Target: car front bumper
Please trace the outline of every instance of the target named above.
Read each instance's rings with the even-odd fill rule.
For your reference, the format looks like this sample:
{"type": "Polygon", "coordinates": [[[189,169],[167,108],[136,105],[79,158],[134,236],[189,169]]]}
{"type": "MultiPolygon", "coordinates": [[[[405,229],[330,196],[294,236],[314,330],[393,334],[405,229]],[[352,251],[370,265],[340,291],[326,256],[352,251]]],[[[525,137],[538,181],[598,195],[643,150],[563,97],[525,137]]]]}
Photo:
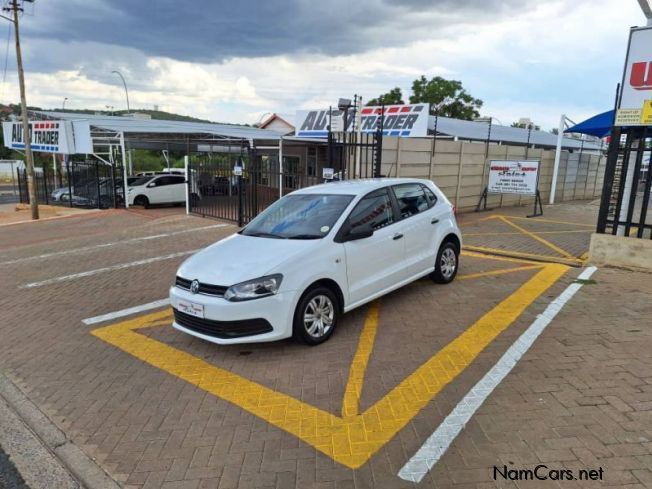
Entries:
{"type": "Polygon", "coordinates": [[[170,301],[175,313],[175,319],[172,326],[176,329],[207,341],[223,345],[246,343],[277,341],[291,336],[294,310],[294,293],[287,292],[249,301],[231,302],[221,297],[210,296],[201,294],[194,294],[184,289],[174,286],[170,290],[170,301]],[[204,319],[188,315],[179,311],[178,301],[190,302],[204,306],[204,319]]]}

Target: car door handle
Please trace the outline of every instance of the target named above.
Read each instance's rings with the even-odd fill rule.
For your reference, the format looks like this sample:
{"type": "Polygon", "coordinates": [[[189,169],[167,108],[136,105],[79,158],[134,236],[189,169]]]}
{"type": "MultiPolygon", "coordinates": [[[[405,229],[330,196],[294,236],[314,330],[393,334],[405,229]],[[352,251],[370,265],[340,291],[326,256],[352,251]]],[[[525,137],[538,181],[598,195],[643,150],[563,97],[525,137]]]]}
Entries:
{"type": "Polygon", "coordinates": [[[432,218],[431,223],[431,224],[435,224],[439,223],[439,219],[437,218],[432,218]]]}
{"type": "Polygon", "coordinates": [[[393,240],[398,240],[402,238],[403,238],[404,235],[400,233],[398,233],[393,236],[393,240]]]}

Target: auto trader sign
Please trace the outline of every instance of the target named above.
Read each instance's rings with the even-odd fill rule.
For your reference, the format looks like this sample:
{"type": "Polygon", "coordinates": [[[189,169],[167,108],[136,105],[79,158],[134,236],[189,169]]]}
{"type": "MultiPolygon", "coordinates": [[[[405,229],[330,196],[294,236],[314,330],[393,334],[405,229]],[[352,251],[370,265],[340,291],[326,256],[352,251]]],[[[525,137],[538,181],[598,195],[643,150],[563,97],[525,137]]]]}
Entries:
{"type": "MultiPolygon", "coordinates": [[[[31,147],[33,151],[41,152],[67,154],[74,153],[74,141],[72,131],[72,125],[64,121],[30,121],[31,147]]],[[[25,149],[25,144],[23,126],[21,122],[3,122],[3,130],[5,146],[12,149],[25,149]]]]}
{"type": "MultiPolygon", "coordinates": [[[[427,137],[429,110],[429,104],[408,104],[406,105],[388,105],[383,107],[379,106],[363,107],[357,117],[353,116],[353,111],[348,112],[346,132],[351,132],[359,130],[363,133],[373,133],[382,125],[384,135],[389,136],[414,137],[427,137]]],[[[344,113],[336,109],[323,109],[319,110],[311,110],[297,111],[295,120],[296,136],[301,137],[327,137],[329,121],[333,131],[340,130],[344,127],[344,113]]]]}
{"type": "Polygon", "coordinates": [[[537,195],[539,163],[539,160],[510,161],[493,160],[490,163],[489,179],[487,191],[490,193],[507,194],[537,195]]]}

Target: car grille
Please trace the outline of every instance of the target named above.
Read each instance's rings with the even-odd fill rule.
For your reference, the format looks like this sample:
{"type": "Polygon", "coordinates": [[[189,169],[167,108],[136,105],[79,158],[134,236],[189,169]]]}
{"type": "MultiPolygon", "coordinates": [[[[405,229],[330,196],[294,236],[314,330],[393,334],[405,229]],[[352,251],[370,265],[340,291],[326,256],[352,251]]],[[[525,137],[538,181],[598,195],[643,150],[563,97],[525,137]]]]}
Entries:
{"type": "Polygon", "coordinates": [[[273,329],[270,323],[266,320],[262,318],[234,321],[218,321],[199,318],[189,315],[178,310],[174,309],[175,322],[181,326],[188,329],[205,335],[223,339],[228,339],[261,334],[273,331],[273,329]]]}
{"type": "MultiPolygon", "coordinates": [[[[198,292],[200,294],[223,297],[228,287],[202,283],[200,281],[198,292]]],[[[192,280],[176,276],[175,286],[186,290],[190,290],[192,280]]]]}

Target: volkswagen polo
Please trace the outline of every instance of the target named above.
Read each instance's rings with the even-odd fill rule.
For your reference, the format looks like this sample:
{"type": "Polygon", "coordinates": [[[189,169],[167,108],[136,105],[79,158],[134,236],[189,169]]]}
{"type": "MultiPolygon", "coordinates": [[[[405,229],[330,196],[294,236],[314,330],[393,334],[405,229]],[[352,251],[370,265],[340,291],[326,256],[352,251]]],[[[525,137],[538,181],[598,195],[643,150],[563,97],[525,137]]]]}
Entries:
{"type": "Polygon", "coordinates": [[[434,282],[446,284],[454,280],[458,269],[462,238],[451,204],[432,181],[398,178],[389,179],[350,180],[319,185],[295,191],[274,203],[237,233],[214,244],[190,257],[180,267],[170,293],[175,329],[214,343],[225,344],[273,341],[293,337],[310,345],[322,343],[332,336],[343,314],[422,277],[429,275],[434,282]]]}

